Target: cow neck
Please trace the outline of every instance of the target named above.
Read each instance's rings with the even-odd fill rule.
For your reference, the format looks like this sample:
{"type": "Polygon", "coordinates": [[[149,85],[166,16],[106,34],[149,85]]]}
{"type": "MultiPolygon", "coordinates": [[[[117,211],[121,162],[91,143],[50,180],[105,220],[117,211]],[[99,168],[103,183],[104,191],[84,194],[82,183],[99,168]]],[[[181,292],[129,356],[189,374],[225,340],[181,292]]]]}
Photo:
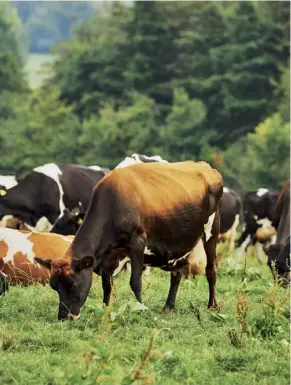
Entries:
{"type": "Polygon", "coordinates": [[[79,229],[71,246],[71,258],[75,260],[79,260],[86,256],[90,256],[95,257],[98,251],[101,247],[101,242],[102,238],[100,225],[96,222],[96,216],[94,217],[91,213],[87,213],[83,223],[79,229]],[[90,216],[93,216],[92,221],[90,216]]]}

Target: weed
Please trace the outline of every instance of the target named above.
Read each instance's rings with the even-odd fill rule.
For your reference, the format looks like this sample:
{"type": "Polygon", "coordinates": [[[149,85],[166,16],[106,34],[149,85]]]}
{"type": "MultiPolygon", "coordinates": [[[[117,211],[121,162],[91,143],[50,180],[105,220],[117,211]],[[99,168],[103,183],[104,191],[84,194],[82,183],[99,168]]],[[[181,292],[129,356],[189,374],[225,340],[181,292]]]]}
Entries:
{"type": "Polygon", "coordinates": [[[262,338],[270,338],[278,334],[283,334],[288,322],[284,316],[286,312],[285,307],[288,302],[289,297],[279,285],[278,275],[275,273],[274,278],[275,276],[273,287],[265,289],[266,295],[266,300],[263,306],[263,311],[261,315],[255,318],[254,323],[256,333],[259,333],[262,338]]]}
{"type": "Polygon", "coordinates": [[[247,303],[248,299],[248,295],[244,292],[242,293],[238,293],[238,297],[235,306],[235,312],[237,320],[241,328],[241,332],[243,333],[248,332],[248,324],[246,320],[248,309],[247,303]]]}

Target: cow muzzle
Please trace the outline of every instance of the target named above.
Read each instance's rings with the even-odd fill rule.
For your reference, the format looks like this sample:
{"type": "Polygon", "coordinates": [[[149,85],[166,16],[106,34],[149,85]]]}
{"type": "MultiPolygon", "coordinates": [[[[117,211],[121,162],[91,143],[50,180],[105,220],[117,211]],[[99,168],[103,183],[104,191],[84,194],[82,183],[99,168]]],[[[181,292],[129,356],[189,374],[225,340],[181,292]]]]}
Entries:
{"type": "Polygon", "coordinates": [[[60,315],[58,316],[58,320],[62,322],[64,321],[71,320],[76,320],[80,318],[80,314],[74,314],[70,313],[66,315],[60,315]]]}
{"type": "Polygon", "coordinates": [[[68,319],[71,320],[76,320],[80,318],[80,312],[79,314],[75,314],[69,313],[68,315],[68,319]]]}

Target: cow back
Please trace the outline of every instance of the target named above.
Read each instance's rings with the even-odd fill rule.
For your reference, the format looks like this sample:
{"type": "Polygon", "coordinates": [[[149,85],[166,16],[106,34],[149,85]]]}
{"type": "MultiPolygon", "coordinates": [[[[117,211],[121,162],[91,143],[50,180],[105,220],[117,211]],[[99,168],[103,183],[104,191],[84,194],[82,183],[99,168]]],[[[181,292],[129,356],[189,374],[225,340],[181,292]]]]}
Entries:
{"type": "Polygon", "coordinates": [[[63,199],[65,207],[72,209],[80,203],[81,201],[85,210],[87,209],[89,204],[94,186],[103,178],[106,174],[105,170],[100,170],[88,167],[75,165],[60,165],[59,167],[63,173],[60,177],[60,181],[63,189],[64,195],[63,199]]]}

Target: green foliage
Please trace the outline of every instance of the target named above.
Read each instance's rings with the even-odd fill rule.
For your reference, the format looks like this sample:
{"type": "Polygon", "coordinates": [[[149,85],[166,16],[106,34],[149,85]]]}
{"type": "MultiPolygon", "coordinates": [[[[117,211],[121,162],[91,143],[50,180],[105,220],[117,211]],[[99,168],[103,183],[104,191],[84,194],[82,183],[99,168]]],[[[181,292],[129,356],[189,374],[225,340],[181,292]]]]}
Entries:
{"type": "Polygon", "coordinates": [[[282,118],[284,122],[286,122],[290,121],[290,65],[283,70],[281,77],[280,82],[277,86],[275,93],[275,96],[278,101],[278,111],[282,118]]]}
{"type": "Polygon", "coordinates": [[[249,144],[248,152],[248,156],[251,160],[251,164],[253,183],[255,186],[260,180],[261,185],[272,186],[281,186],[287,178],[290,173],[289,155],[290,151],[289,135],[290,133],[290,123],[285,123],[279,114],[277,113],[257,126],[255,132],[248,135],[247,140],[249,144]]]}
{"type": "Polygon", "coordinates": [[[135,93],[132,97],[132,104],[128,107],[123,107],[116,111],[112,105],[108,104],[101,109],[99,116],[93,116],[83,122],[83,130],[79,140],[80,145],[84,153],[79,159],[80,163],[90,164],[95,163],[110,167],[114,167],[126,156],[136,152],[148,153],[152,151],[154,143],[151,142],[158,134],[156,126],[156,119],[153,101],[145,96],[135,93]]]}
{"type": "Polygon", "coordinates": [[[0,71],[0,82],[1,86],[0,93],[0,118],[9,118],[13,111],[18,106],[11,106],[10,101],[14,93],[24,92],[27,86],[25,79],[23,70],[24,66],[23,53],[21,50],[19,38],[20,38],[20,23],[16,13],[6,1],[0,3],[0,64],[1,62],[0,71]]]}
{"type": "Polygon", "coordinates": [[[77,138],[80,131],[80,124],[78,119],[72,112],[72,108],[60,102],[58,91],[54,89],[50,90],[36,90],[30,97],[25,99],[14,94],[12,101],[10,102],[18,105],[17,113],[10,119],[1,121],[0,143],[2,143],[3,149],[0,155],[1,165],[5,164],[5,170],[12,172],[22,173],[46,162],[67,163],[74,162],[78,154],[77,138]]]}
{"type": "Polygon", "coordinates": [[[210,161],[213,153],[221,151],[237,141],[244,135],[254,130],[257,124],[278,108],[280,98],[275,93],[283,65],[287,64],[288,56],[287,46],[289,42],[288,27],[288,10],[284,4],[278,4],[278,10],[264,2],[249,3],[183,2],[176,3],[166,2],[137,2],[130,6],[119,3],[109,4],[102,13],[95,14],[93,21],[83,23],[70,42],[61,45],[57,51],[58,58],[54,66],[54,74],[51,81],[61,89],[61,98],[75,106],[74,111],[83,119],[98,115],[105,104],[110,103],[114,111],[128,107],[134,102],[131,97],[133,91],[154,99],[158,119],[156,123],[160,138],[152,137],[153,151],[159,141],[161,151],[171,159],[182,159],[203,157],[210,161]],[[176,111],[181,107],[183,97],[175,91],[182,88],[188,96],[184,113],[176,111]],[[185,112],[193,107],[197,114],[185,112]],[[179,136],[176,131],[179,124],[179,136]],[[202,108],[197,103],[204,103],[202,108]]]}
{"type": "Polygon", "coordinates": [[[175,31],[170,22],[167,12],[168,3],[158,2],[134,2],[132,12],[133,16],[126,29],[128,40],[128,46],[127,55],[130,59],[125,72],[125,76],[128,83],[129,87],[149,96],[161,105],[167,105],[171,104],[172,93],[171,90],[171,82],[174,75],[172,66],[175,60],[176,52],[176,48],[174,43],[175,31]]]}
{"type": "Polygon", "coordinates": [[[53,76],[52,83],[56,84],[61,91],[61,96],[65,101],[75,104],[75,110],[78,115],[82,117],[88,117],[92,114],[96,114],[104,103],[123,104],[127,89],[125,78],[123,72],[128,61],[126,54],[127,46],[127,37],[124,30],[131,17],[130,11],[128,7],[122,3],[116,2],[107,6],[102,14],[96,14],[92,20],[85,21],[76,31],[75,38],[68,42],[62,44],[55,50],[56,58],[53,68],[53,76]]]}
{"type": "MultiPolygon", "coordinates": [[[[280,187],[289,174],[288,130],[290,107],[289,33],[290,19],[289,5],[284,2],[168,2],[111,2],[97,6],[98,12],[91,12],[94,7],[93,3],[16,3],[21,18],[34,37],[40,35],[30,43],[45,51],[51,42],[66,39],[77,24],[70,40],[61,42],[56,49],[49,75],[41,89],[31,94],[27,91],[23,73],[23,55],[20,51],[19,20],[6,3],[1,3],[0,29],[1,67],[0,116],[2,131],[0,135],[1,172],[25,172],[38,163],[49,161],[103,165],[113,167],[127,155],[136,152],[150,155],[158,153],[170,161],[204,159],[223,172],[225,184],[242,192],[255,187],[280,187]],[[79,23],[89,13],[91,18],[79,23]]],[[[28,66],[28,77],[33,78],[35,74],[34,67],[28,66]]]]}
{"type": "Polygon", "coordinates": [[[175,89],[173,105],[169,114],[166,119],[166,123],[161,132],[161,139],[163,143],[161,150],[165,158],[173,161],[178,160],[183,160],[199,158],[202,147],[207,144],[207,136],[203,135],[204,132],[203,125],[206,114],[206,110],[205,107],[201,101],[196,99],[191,100],[184,89],[175,89]]]}
{"type": "Polygon", "coordinates": [[[225,183],[234,187],[242,191],[266,186],[280,189],[290,174],[290,162],[289,160],[290,148],[290,71],[287,67],[283,72],[280,81],[277,85],[274,96],[278,99],[278,111],[266,119],[257,126],[254,133],[249,134],[228,148],[223,155],[223,166],[220,168],[224,175],[225,183]]]}

